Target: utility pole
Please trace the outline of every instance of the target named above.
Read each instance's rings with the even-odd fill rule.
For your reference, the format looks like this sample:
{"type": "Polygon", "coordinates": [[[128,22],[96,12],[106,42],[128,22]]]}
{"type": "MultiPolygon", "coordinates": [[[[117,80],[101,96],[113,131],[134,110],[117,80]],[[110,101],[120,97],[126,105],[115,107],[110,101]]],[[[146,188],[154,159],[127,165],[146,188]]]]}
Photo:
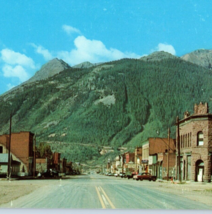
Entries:
{"type": "Polygon", "coordinates": [[[137,157],[138,147],[136,147],[135,160],[135,171],[137,174],[137,157]]]}
{"type": "Polygon", "coordinates": [[[169,181],[169,158],[170,144],[170,128],[168,128],[168,144],[167,148],[168,146],[167,151],[167,181],[169,181]]]}
{"type": "Polygon", "coordinates": [[[11,147],[10,149],[11,145],[11,134],[12,120],[12,114],[10,114],[10,123],[9,134],[9,138],[8,153],[8,163],[7,176],[7,180],[11,179],[10,178],[11,169],[10,168],[11,166],[10,161],[11,163],[10,154],[11,147]]]}
{"type": "Polygon", "coordinates": [[[124,154],[122,154],[122,174],[123,172],[124,160],[124,154]]]}
{"type": "Polygon", "coordinates": [[[33,141],[34,145],[33,144],[34,148],[34,155],[33,153],[34,157],[33,160],[34,158],[33,163],[33,175],[35,178],[36,168],[36,135],[34,135],[34,143],[33,141]]]}
{"type": "Polygon", "coordinates": [[[177,115],[177,139],[178,153],[178,176],[180,183],[181,181],[181,173],[180,158],[180,140],[179,125],[179,118],[177,115]]]}

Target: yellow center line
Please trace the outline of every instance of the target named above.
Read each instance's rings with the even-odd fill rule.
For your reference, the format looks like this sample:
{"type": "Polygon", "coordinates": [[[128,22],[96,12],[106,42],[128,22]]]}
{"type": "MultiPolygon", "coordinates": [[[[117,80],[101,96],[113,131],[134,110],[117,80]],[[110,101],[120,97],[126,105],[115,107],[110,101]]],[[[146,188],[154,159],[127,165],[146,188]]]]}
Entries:
{"type": "Polygon", "coordinates": [[[103,191],[102,187],[100,187],[101,190],[109,203],[112,209],[116,209],[112,202],[111,202],[109,198],[106,194],[104,190],[103,191]]]}
{"type": "Polygon", "coordinates": [[[103,209],[107,208],[106,207],[100,195],[99,191],[97,187],[95,187],[96,191],[98,196],[103,209]]]}

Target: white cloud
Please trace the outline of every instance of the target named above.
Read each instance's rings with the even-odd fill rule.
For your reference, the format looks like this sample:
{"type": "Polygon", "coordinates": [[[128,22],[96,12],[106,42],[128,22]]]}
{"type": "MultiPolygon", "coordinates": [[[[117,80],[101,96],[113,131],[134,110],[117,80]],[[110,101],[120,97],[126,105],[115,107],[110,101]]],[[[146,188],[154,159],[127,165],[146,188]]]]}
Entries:
{"type": "Polygon", "coordinates": [[[25,55],[6,48],[6,49],[1,50],[1,58],[6,64],[15,65],[19,65],[34,69],[35,69],[34,61],[30,58],[25,55]]]}
{"type": "Polygon", "coordinates": [[[123,58],[139,58],[139,56],[133,53],[124,53],[116,49],[111,48],[107,49],[103,43],[101,41],[97,40],[90,40],[86,38],[83,36],[78,36],[74,41],[75,49],[71,50],[70,52],[66,51],[59,51],[57,57],[62,59],[68,63],[72,65],[74,65],[85,61],[89,61],[93,63],[109,61],[115,60],[123,58]]]}
{"type": "Polygon", "coordinates": [[[63,25],[62,28],[66,33],[70,35],[71,34],[76,33],[81,34],[80,30],[78,30],[78,29],[68,25],[63,25]]]}
{"type": "Polygon", "coordinates": [[[176,52],[173,46],[168,44],[160,43],[159,43],[155,50],[152,51],[164,51],[169,53],[173,55],[176,55],[176,52]]]}
{"type": "MultiPolygon", "coordinates": [[[[0,58],[2,63],[2,72],[4,77],[9,78],[16,78],[19,80],[16,80],[18,85],[21,82],[23,82],[29,79],[30,75],[30,73],[36,69],[36,67],[33,60],[29,57],[24,54],[17,52],[7,48],[0,50],[0,58]]],[[[10,84],[7,85],[8,88],[12,88],[14,86],[10,84]]]]}
{"type": "Polygon", "coordinates": [[[4,65],[2,71],[3,69],[3,73],[5,77],[18,77],[21,82],[22,82],[26,81],[29,77],[28,73],[25,70],[21,65],[12,66],[10,65],[4,65]]]}
{"type": "Polygon", "coordinates": [[[35,48],[36,53],[41,54],[44,58],[46,60],[50,60],[54,57],[52,55],[48,50],[41,46],[40,45],[38,46],[34,44],[30,44],[35,48]]]}

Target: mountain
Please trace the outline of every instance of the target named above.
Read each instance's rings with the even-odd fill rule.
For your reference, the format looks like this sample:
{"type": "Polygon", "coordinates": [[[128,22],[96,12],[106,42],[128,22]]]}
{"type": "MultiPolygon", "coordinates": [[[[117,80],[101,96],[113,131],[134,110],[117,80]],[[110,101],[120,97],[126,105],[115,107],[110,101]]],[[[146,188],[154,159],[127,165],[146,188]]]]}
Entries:
{"type": "MultiPolygon", "coordinates": [[[[55,150],[59,151],[69,160],[79,162],[90,163],[101,159],[100,151],[103,146],[109,146],[113,148],[114,154],[118,154],[118,149],[121,145],[130,149],[140,145],[141,141],[146,140],[148,137],[167,137],[167,128],[171,127],[171,137],[175,139],[175,122],[178,115],[182,118],[184,112],[187,111],[193,112],[193,104],[201,102],[208,102],[209,108],[212,112],[212,92],[211,88],[212,76],[212,71],[208,69],[200,67],[177,57],[163,57],[159,60],[124,59],[101,64],[94,67],[84,68],[75,68],[71,67],[58,73],[53,76],[26,84],[6,94],[0,95],[0,134],[8,133],[10,112],[13,112],[12,125],[12,132],[29,131],[36,133],[36,143],[43,142],[48,143],[55,150]],[[158,136],[156,131],[159,131],[160,135],[158,136]]],[[[158,53],[156,59],[161,54],[158,53]]]]}
{"type": "Polygon", "coordinates": [[[36,72],[34,76],[27,81],[28,82],[32,82],[41,80],[46,79],[57,74],[62,71],[66,69],[70,68],[70,66],[62,60],[57,58],[54,58],[47,63],[42,66],[40,70],[36,72]]]}
{"type": "Polygon", "coordinates": [[[155,52],[154,52],[151,54],[150,55],[141,57],[140,60],[149,61],[160,61],[166,59],[173,59],[177,57],[167,52],[163,51],[157,51],[155,52]]]}
{"type": "Polygon", "coordinates": [[[212,69],[212,50],[200,49],[201,50],[197,50],[193,52],[186,54],[181,57],[182,59],[187,61],[198,65],[206,68],[212,69]]]}
{"type": "Polygon", "coordinates": [[[82,63],[81,63],[74,66],[72,67],[75,68],[89,68],[95,66],[93,64],[87,61],[82,63]]]}
{"type": "Polygon", "coordinates": [[[70,66],[62,60],[56,58],[51,60],[42,66],[41,69],[36,72],[35,75],[28,80],[13,88],[3,94],[4,95],[11,93],[16,90],[22,90],[23,86],[29,84],[30,84],[33,82],[42,80],[48,78],[57,74],[66,69],[70,68],[70,66]]]}

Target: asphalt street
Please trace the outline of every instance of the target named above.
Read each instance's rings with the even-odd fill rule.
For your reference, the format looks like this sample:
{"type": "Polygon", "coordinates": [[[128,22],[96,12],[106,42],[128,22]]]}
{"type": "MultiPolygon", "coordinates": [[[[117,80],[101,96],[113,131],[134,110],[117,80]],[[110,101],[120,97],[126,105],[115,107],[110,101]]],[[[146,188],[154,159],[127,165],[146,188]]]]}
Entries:
{"type": "MultiPolygon", "coordinates": [[[[208,206],[199,202],[188,199],[181,195],[177,195],[160,191],[156,187],[155,183],[147,181],[137,181],[99,175],[93,174],[95,175],[88,175],[74,176],[69,179],[45,180],[47,185],[29,194],[19,198],[6,204],[1,205],[1,208],[67,208],[80,209],[84,208],[89,209],[193,209],[212,209],[212,206],[208,206]]],[[[41,182],[40,180],[36,180],[33,182],[41,182]]]]}

